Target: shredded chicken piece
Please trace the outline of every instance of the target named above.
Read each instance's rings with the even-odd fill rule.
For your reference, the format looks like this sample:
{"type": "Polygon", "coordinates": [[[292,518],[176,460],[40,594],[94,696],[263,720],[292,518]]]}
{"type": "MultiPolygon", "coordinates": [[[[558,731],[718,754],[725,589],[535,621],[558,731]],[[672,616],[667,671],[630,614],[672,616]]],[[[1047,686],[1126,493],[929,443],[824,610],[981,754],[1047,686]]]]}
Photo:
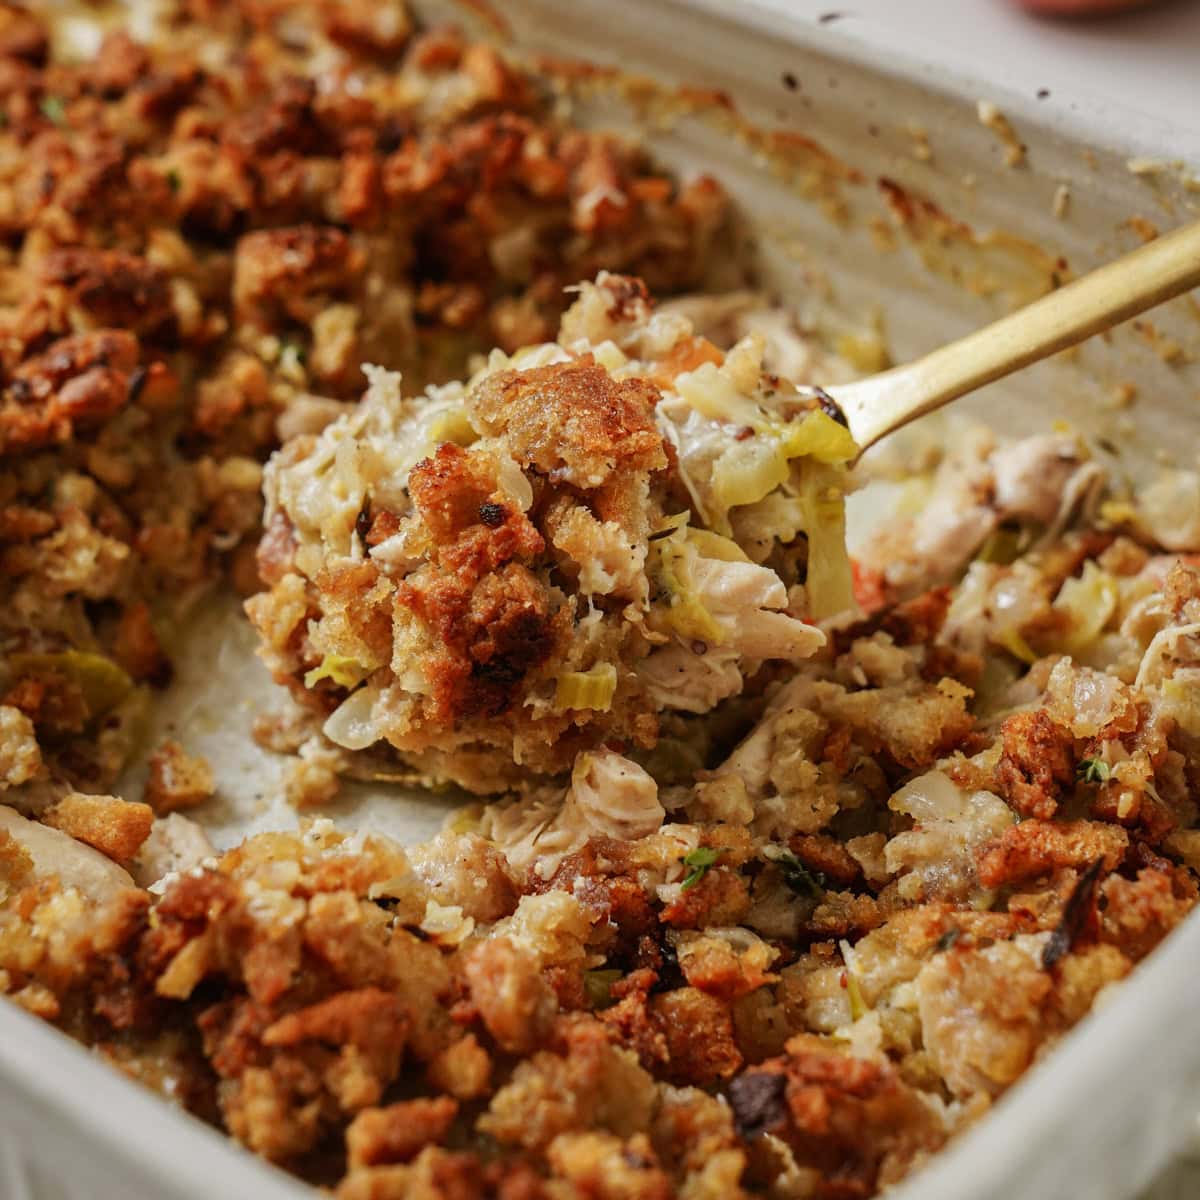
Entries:
{"type": "Polygon", "coordinates": [[[7,806],[0,806],[0,829],[27,853],[38,877],[57,878],[64,887],[76,888],[94,901],[106,899],[125,888],[133,888],[133,881],[128,872],[110,858],[67,833],[25,818],[7,806]]]}
{"type": "Polygon", "coordinates": [[[863,560],[879,569],[897,595],[957,576],[989,535],[1005,521],[1024,521],[1040,527],[1061,527],[1069,514],[1062,511],[1066,499],[1073,508],[1099,479],[1097,464],[1084,462],[1078,440],[1066,434],[1038,435],[997,447],[992,435],[980,430],[954,447],[933,478],[930,496],[922,508],[919,520],[906,516],[888,522],[874,535],[863,560]],[[1079,474],[1080,486],[1072,485],[1079,474]]]}
{"type": "Polygon", "coordinates": [[[658,785],[643,768],[613,751],[604,750],[581,755],[573,771],[571,784],[560,802],[538,798],[489,808],[484,827],[515,869],[523,871],[532,865],[543,878],[551,877],[563,859],[594,837],[631,841],[658,832],[666,815],[658,797],[658,785]]]}

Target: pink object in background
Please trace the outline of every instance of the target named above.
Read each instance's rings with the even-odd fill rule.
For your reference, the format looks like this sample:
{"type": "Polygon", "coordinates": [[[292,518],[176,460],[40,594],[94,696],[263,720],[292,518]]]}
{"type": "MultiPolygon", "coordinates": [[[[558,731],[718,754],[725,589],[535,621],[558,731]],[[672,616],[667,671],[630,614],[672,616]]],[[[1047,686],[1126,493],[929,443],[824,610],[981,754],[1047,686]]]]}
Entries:
{"type": "Polygon", "coordinates": [[[1071,16],[1094,16],[1145,7],[1156,0],[1019,0],[1022,6],[1034,13],[1071,16]]]}

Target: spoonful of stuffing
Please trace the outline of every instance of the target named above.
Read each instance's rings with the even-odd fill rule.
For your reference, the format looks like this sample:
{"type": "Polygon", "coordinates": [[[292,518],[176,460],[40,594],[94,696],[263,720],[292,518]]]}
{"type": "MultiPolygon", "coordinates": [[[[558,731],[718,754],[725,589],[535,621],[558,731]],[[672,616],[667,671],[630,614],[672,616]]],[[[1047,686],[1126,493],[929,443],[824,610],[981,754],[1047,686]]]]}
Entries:
{"type": "Polygon", "coordinates": [[[1158,238],[977,331],[906,364],[854,382],[833,386],[824,391],[841,411],[860,450],[864,450],[892,432],[962,396],[1080,342],[1200,285],[1200,222],[1193,222],[1158,238]]]}
{"type": "Polygon", "coordinates": [[[821,652],[828,642],[822,623],[855,610],[854,571],[846,548],[844,503],[849,466],[865,446],[925,412],[1200,283],[1200,224],[1167,237],[910,366],[822,393],[765,369],[766,338],[752,331],[722,351],[683,312],[657,311],[642,280],[603,272],[579,284],[554,340],[493,353],[466,379],[405,395],[400,375],[370,366],[363,401],[289,441],[265,468],[266,532],[259,548],[259,574],[268,587],[246,603],[262,640],[260,654],[331,750],[368,777],[449,781],[482,795],[517,788],[533,774],[561,776],[585,753],[616,743],[651,750],[683,713],[701,717],[740,692],[769,663],[777,672],[821,652]]]}

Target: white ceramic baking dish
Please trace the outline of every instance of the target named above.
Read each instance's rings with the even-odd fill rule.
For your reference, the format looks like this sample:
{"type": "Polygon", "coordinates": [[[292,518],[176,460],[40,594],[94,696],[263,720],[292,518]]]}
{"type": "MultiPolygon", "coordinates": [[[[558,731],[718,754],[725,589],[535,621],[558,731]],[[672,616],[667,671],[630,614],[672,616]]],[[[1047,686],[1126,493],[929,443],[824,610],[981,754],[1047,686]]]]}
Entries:
{"type": "MultiPolygon", "coordinates": [[[[1183,221],[1200,197],[1200,136],[1061,94],[1052,80],[1025,79],[1007,89],[973,81],[970,70],[853,17],[807,24],[790,15],[783,0],[731,4],[718,0],[521,0],[502,6],[512,43],[523,51],[612,65],[618,73],[563,71],[562,100],[580,120],[627,129],[677,172],[709,170],[730,188],[742,217],[744,259],[755,262],[755,282],[801,313],[806,326],[830,338],[877,329],[897,360],[931,347],[1119,251],[1150,231],[1183,221]]],[[[1200,1084],[1200,921],[1188,921],[1116,994],[998,1104],[993,1114],[894,1194],[909,1200],[1128,1199],[1155,1178],[1192,1134],[1200,1084]]],[[[0,1001],[0,1200],[298,1198],[312,1193],[118,1074],[49,1027],[0,1001]]],[[[1065,420],[1102,439],[1111,468],[1135,480],[1166,461],[1195,467],[1200,443],[1200,303],[1184,298],[1145,321],[977,395],[967,409],[1005,432],[1032,431],[1065,420]]],[[[245,716],[270,693],[228,606],[216,602],[202,615],[172,692],[156,713],[157,728],[187,725],[189,747],[210,756],[222,797],[202,818],[222,846],[256,829],[295,824],[294,812],[263,801],[279,768],[247,743],[245,716]]],[[[333,814],[339,823],[383,829],[411,841],[429,836],[445,813],[444,801],[361,786],[333,814]]],[[[1162,1198],[1200,1195],[1200,1184],[1180,1176],[1155,1191],[1162,1198]]],[[[449,0],[424,0],[416,6],[424,15],[466,17],[449,0]]],[[[873,508],[870,493],[857,501],[861,519],[873,508]]]]}

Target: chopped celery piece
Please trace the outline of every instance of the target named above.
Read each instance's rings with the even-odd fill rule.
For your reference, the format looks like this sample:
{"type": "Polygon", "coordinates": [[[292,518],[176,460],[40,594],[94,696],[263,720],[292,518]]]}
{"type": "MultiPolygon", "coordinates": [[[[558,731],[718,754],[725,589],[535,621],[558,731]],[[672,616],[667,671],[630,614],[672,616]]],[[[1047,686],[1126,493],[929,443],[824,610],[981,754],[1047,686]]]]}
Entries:
{"type": "Polygon", "coordinates": [[[807,457],[823,463],[832,464],[849,462],[857,456],[859,448],[847,428],[822,411],[814,410],[791,422],[781,432],[781,440],[787,458],[807,457]]]}
{"type": "Polygon", "coordinates": [[[1092,562],[1087,561],[1080,577],[1068,578],[1062,585],[1053,604],[1054,609],[1068,616],[1070,625],[1062,640],[1062,648],[1068,653],[1076,653],[1085,649],[1098,637],[1116,609],[1118,601],[1118,589],[1116,581],[1092,562]]]}
{"type": "MultiPolygon", "coordinates": [[[[688,560],[696,552],[680,539],[670,536],[651,543],[657,551],[658,567],[658,581],[669,596],[669,604],[664,615],[668,625],[683,637],[700,640],[715,645],[723,644],[726,637],[725,632],[706,607],[688,581],[688,560]]],[[[683,528],[682,521],[675,528],[683,528]]]]}
{"type": "Polygon", "coordinates": [[[17,674],[53,671],[65,676],[78,685],[88,709],[90,719],[101,717],[121,703],[133,689],[133,680],[118,664],[101,654],[71,649],[59,652],[43,653],[15,653],[9,659],[12,668],[17,674]]]}
{"type": "Polygon", "coordinates": [[[811,459],[800,466],[800,498],[805,531],[808,541],[808,556],[806,585],[810,615],[816,619],[827,618],[852,608],[854,604],[852,567],[846,547],[844,494],[842,469],[811,459]]]}
{"type": "Polygon", "coordinates": [[[323,679],[330,679],[339,686],[346,688],[353,688],[369,674],[370,670],[355,659],[347,656],[332,654],[325,656],[319,666],[308,671],[304,677],[305,687],[310,689],[323,679]]]}
{"type": "Polygon", "coordinates": [[[693,545],[702,557],[729,562],[750,562],[749,558],[737,543],[732,539],[707,530],[688,528],[686,536],[688,542],[693,545]]]}
{"type": "Polygon", "coordinates": [[[773,437],[755,436],[729,446],[713,464],[712,475],[712,492],[722,510],[757,502],[787,481],[789,472],[786,454],[779,440],[773,437]]]}
{"type": "Polygon", "coordinates": [[[585,672],[568,672],[557,676],[554,708],[559,711],[576,710],[609,711],[617,684],[617,671],[612,663],[602,663],[585,672]]]}

